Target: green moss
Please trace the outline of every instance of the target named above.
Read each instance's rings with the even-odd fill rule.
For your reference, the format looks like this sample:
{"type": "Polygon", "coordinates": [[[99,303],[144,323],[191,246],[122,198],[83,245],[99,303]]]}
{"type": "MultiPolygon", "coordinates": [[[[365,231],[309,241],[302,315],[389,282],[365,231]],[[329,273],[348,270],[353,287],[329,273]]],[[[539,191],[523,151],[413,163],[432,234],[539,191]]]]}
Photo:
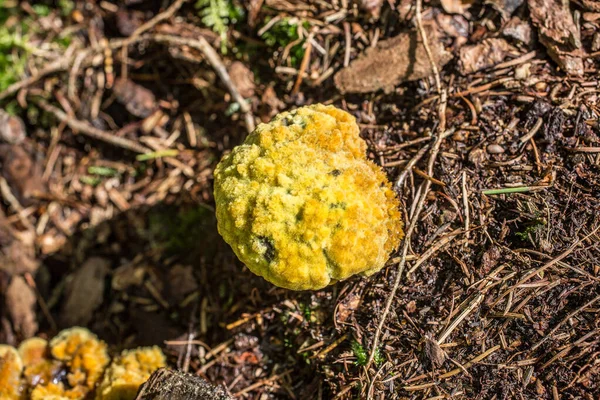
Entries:
{"type": "MultiPolygon", "coordinates": [[[[46,17],[52,12],[52,8],[45,3],[35,2],[30,6],[37,16],[32,16],[23,13],[19,7],[17,1],[7,0],[0,0],[0,91],[3,91],[24,77],[27,63],[27,59],[31,56],[32,51],[32,47],[29,42],[32,36],[44,34],[36,20],[40,17],[46,17]]],[[[56,45],[61,48],[65,48],[71,43],[71,38],[67,36],[54,38],[51,43],[56,45]]],[[[68,8],[68,4],[70,0],[61,0],[59,5],[68,8]]]]}
{"type": "MultiPolygon", "coordinates": [[[[300,25],[305,29],[309,29],[311,25],[307,22],[301,22],[295,19],[289,18],[284,18],[273,25],[270,29],[263,33],[262,38],[267,46],[271,47],[273,51],[282,50],[291,43],[299,39],[298,30],[300,25]]],[[[299,43],[291,47],[289,54],[291,67],[298,67],[304,55],[303,43],[299,43]]],[[[268,23],[268,19],[264,22],[268,23]]]]}
{"type": "MultiPolygon", "coordinates": [[[[361,366],[366,366],[368,361],[369,355],[365,348],[364,348],[362,344],[355,340],[353,340],[351,346],[353,352],[356,359],[355,364],[361,366]]],[[[381,353],[379,348],[377,348],[374,357],[373,361],[377,367],[384,361],[384,357],[381,353]]]]}
{"type": "MultiPolygon", "coordinates": [[[[27,36],[24,36],[12,29],[2,25],[0,28],[0,91],[4,90],[17,81],[23,76],[25,69],[28,52],[26,44],[27,42],[27,36]]],[[[0,17],[0,25],[3,24],[0,17]]]]}
{"type": "Polygon", "coordinates": [[[229,0],[197,0],[195,6],[199,11],[203,24],[212,29],[215,33],[219,34],[221,41],[221,52],[226,53],[228,44],[227,35],[229,29],[229,25],[233,25],[242,20],[245,16],[245,12],[244,8],[229,0]]]}
{"type": "Polygon", "coordinates": [[[540,217],[531,220],[526,223],[524,230],[515,233],[516,236],[523,241],[527,241],[541,228],[546,225],[546,221],[540,217]]]}

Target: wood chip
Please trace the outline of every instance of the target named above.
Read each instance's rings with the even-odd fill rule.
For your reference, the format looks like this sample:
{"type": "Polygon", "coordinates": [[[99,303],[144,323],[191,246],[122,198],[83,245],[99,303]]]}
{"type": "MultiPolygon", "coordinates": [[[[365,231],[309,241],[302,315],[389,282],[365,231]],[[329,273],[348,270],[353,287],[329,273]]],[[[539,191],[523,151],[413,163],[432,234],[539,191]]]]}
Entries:
{"type": "MultiPolygon", "coordinates": [[[[417,30],[400,34],[390,39],[379,41],[376,46],[368,49],[348,66],[335,75],[334,80],[339,90],[344,93],[365,93],[372,92],[382,89],[386,92],[391,92],[395,86],[403,82],[416,80],[431,76],[433,72],[425,50],[422,44],[419,34],[417,30]]],[[[452,55],[446,51],[436,29],[430,26],[426,28],[433,57],[438,67],[442,67],[452,59],[452,55]]]]}

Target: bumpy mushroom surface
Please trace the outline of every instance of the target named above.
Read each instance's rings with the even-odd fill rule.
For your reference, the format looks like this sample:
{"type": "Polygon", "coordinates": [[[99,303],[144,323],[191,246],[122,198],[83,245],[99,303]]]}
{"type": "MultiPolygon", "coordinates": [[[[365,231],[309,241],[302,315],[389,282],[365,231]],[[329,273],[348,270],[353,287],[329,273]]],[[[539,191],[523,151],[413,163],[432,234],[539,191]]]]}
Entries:
{"type": "Polygon", "coordinates": [[[152,347],[145,347],[123,351],[120,356],[115,358],[111,363],[105,372],[103,381],[97,391],[96,400],[113,400],[134,399],[140,385],[146,381],[154,371],[166,365],[166,359],[163,353],[157,346],[152,347]]]}
{"type": "Polygon", "coordinates": [[[314,105],[283,113],[267,124],[261,124],[246,138],[245,142],[223,158],[215,170],[215,186],[214,190],[219,233],[251,271],[278,286],[295,290],[318,289],[356,274],[369,275],[381,269],[403,236],[399,204],[383,171],[366,157],[366,144],[359,136],[359,129],[353,116],[332,106],[314,105]]]}
{"type": "Polygon", "coordinates": [[[108,364],[110,360],[108,355],[106,343],[98,339],[96,335],[84,328],[75,327],[61,331],[57,336],[50,341],[51,354],[56,359],[65,362],[69,367],[69,372],[67,375],[67,380],[72,387],[82,386],[90,390],[92,390],[101,377],[105,368],[108,364]]]}
{"type": "Polygon", "coordinates": [[[23,362],[18,352],[14,347],[7,345],[0,345],[0,399],[11,400],[19,400],[23,398],[23,388],[20,379],[21,373],[23,369],[23,362]]]}

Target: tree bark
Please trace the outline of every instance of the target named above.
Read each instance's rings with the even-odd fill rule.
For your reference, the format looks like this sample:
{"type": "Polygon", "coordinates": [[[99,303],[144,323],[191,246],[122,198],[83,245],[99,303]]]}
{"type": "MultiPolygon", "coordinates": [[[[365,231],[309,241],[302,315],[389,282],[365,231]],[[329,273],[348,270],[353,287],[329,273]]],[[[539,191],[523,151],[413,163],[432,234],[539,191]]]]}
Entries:
{"type": "Polygon", "coordinates": [[[135,400],[234,400],[223,387],[214,385],[197,376],[187,373],[161,368],[153,373],[145,384],[141,385],[135,400]]]}

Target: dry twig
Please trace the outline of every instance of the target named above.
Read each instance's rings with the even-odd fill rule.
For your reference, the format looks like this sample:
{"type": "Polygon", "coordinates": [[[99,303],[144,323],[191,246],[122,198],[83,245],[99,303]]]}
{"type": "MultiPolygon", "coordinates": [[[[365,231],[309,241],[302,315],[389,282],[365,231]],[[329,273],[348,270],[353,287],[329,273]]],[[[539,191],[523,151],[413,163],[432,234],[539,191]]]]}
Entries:
{"type": "Polygon", "coordinates": [[[139,153],[146,153],[151,151],[150,149],[126,138],[115,136],[113,132],[109,132],[98,129],[92,126],[87,123],[70,117],[64,112],[44,100],[36,100],[36,103],[44,110],[52,114],[61,121],[64,122],[72,129],[95,139],[132,151],[139,153]]]}
{"type": "Polygon", "coordinates": [[[212,47],[201,35],[197,39],[192,39],[175,36],[159,34],[152,36],[152,39],[158,42],[179,45],[183,45],[191,47],[201,51],[215,70],[228,89],[234,99],[239,105],[241,110],[244,115],[246,125],[248,132],[252,132],[255,126],[254,118],[249,105],[241,95],[229,75],[226,68],[217,52],[212,47]]]}
{"type": "MultiPolygon", "coordinates": [[[[417,201],[417,205],[411,221],[406,233],[397,274],[393,287],[387,298],[384,310],[382,314],[374,336],[369,357],[367,364],[367,370],[373,362],[377,350],[380,336],[392,303],[399,286],[403,273],[406,262],[406,258],[411,239],[412,234],[414,230],[432,183],[431,180],[426,179],[422,184],[421,196],[417,201]]],[[[441,144],[445,136],[446,126],[446,116],[447,92],[442,87],[438,68],[430,49],[426,33],[423,27],[422,18],[422,0],[416,0],[416,18],[422,41],[432,67],[436,84],[436,88],[441,100],[438,109],[438,115],[439,121],[438,130],[438,134],[431,150],[429,159],[427,172],[429,176],[433,176],[433,168],[439,152],[441,144]]]]}

